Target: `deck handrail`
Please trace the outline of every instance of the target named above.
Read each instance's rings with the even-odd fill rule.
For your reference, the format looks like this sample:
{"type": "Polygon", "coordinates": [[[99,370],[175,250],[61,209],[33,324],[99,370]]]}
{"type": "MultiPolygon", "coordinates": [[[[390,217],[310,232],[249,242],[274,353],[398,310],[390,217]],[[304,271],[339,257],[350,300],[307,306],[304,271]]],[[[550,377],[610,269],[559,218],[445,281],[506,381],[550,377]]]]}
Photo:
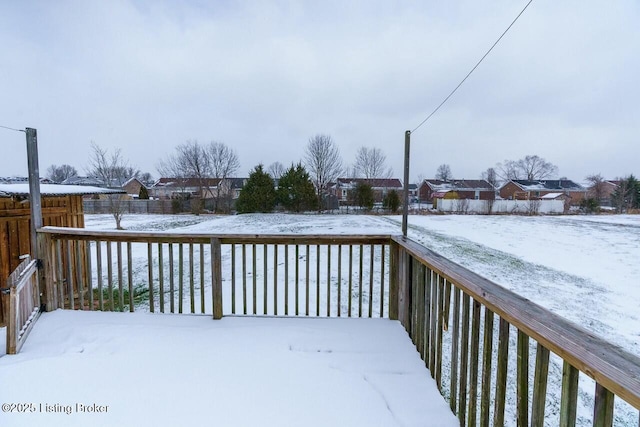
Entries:
{"type": "Polygon", "coordinates": [[[119,242],[125,242],[174,243],[186,242],[199,243],[209,243],[211,238],[218,238],[222,244],[241,243],[294,244],[298,243],[329,244],[368,244],[373,243],[377,244],[388,243],[392,235],[388,234],[364,234],[360,235],[328,234],[264,234],[246,233],[242,234],[202,233],[146,232],[123,230],[92,230],[80,228],[73,228],[48,226],[39,229],[37,233],[49,234],[58,238],[63,237],[72,237],[76,240],[97,240],[119,242]]]}
{"type": "Polygon", "coordinates": [[[471,271],[414,241],[400,237],[391,238],[414,257],[427,264],[438,274],[447,280],[455,284],[474,299],[547,348],[635,407],[640,409],[640,357],[608,342],[578,325],[523,297],[471,271]]]}

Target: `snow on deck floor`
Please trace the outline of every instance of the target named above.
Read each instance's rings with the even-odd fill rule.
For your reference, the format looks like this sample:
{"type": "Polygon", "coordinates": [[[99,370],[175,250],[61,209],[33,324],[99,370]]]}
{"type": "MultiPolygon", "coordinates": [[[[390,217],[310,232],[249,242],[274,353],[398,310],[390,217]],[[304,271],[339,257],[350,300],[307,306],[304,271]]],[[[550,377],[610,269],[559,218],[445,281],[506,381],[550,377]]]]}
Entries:
{"type": "Polygon", "coordinates": [[[384,319],[334,319],[229,317],[214,321],[210,316],[58,311],[42,315],[19,355],[0,357],[0,403],[28,404],[29,413],[0,412],[0,425],[23,426],[123,426],[215,425],[226,426],[454,426],[458,424],[400,323],[384,319]],[[97,413],[79,412],[80,406],[100,405],[107,412],[97,413]]]}

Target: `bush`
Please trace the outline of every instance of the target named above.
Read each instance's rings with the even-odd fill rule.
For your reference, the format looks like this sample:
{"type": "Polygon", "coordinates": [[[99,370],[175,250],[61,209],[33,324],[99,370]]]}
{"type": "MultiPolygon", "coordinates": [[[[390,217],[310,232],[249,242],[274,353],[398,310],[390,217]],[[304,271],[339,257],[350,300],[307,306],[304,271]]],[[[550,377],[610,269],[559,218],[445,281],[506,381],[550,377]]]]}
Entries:
{"type": "Polygon", "coordinates": [[[391,212],[396,213],[400,205],[400,196],[396,190],[392,190],[386,194],[383,200],[383,207],[390,210],[391,212]]]}

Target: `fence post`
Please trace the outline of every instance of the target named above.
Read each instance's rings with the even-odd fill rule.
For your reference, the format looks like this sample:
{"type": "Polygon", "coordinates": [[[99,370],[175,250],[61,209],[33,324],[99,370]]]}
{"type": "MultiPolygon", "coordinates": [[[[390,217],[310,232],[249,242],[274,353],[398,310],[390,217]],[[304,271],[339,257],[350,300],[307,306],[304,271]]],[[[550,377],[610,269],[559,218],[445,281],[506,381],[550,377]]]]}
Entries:
{"type": "Polygon", "coordinates": [[[58,308],[57,295],[54,279],[53,256],[52,239],[50,235],[46,233],[37,233],[38,251],[42,264],[40,265],[38,277],[38,288],[40,303],[44,307],[44,311],[50,311],[58,308]]]}
{"type": "Polygon", "coordinates": [[[221,319],[223,315],[222,304],[222,283],[221,260],[221,244],[219,238],[211,238],[211,256],[212,290],[212,301],[213,319],[221,319]]]}

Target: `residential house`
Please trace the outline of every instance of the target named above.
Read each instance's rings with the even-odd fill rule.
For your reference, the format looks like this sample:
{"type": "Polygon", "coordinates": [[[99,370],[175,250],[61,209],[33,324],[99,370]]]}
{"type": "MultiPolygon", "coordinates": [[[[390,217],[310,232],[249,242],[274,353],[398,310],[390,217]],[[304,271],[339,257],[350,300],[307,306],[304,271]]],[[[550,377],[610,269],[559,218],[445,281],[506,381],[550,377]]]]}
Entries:
{"type": "Polygon", "coordinates": [[[434,179],[425,179],[418,188],[418,196],[420,201],[426,203],[432,203],[435,198],[443,198],[448,193],[455,192],[458,199],[495,200],[495,190],[487,180],[469,180],[465,179],[451,180],[446,181],[434,179]]]}
{"type": "Polygon", "coordinates": [[[551,193],[561,193],[568,196],[567,202],[572,205],[578,205],[586,196],[587,190],[582,186],[570,180],[563,179],[561,180],[511,180],[505,183],[499,190],[500,197],[504,199],[513,200],[524,200],[539,199],[551,193]]]}
{"type": "Polygon", "coordinates": [[[155,182],[153,186],[149,188],[149,195],[154,198],[161,199],[188,199],[192,198],[209,199],[214,197],[217,193],[217,186],[220,184],[221,178],[183,178],[161,177],[155,182]]]}
{"type": "Polygon", "coordinates": [[[127,195],[133,199],[137,199],[139,197],[140,191],[143,186],[147,187],[138,179],[134,177],[128,180],[122,185],[122,189],[127,193],[127,195]]]}
{"type": "MultiPolygon", "coordinates": [[[[617,189],[620,184],[620,180],[606,180],[597,185],[599,185],[600,198],[599,201],[600,205],[608,207],[612,206],[612,198],[613,194],[617,189]]],[[[594,186],[587,188],[587,197],[591,198],[595,198],[596,192],[594,186]]]]}
{"type": "Polygon", "coordinates": [[[353,199],[353,192],[359,183],[364,183],[368,184],[372,187],[374,194],[374,202],[378,203],[382,202],[384,198],[390,191],[394,190],[398,192],[400,197],[402,198],[403,187],[401,181],[396,178],[390,178],[386,179],[378,178],[373,179],[357,178],[338,178],[336,182],[330,188],[331,194],[337,198],[339,205],[349,205],[353,199]]]}

